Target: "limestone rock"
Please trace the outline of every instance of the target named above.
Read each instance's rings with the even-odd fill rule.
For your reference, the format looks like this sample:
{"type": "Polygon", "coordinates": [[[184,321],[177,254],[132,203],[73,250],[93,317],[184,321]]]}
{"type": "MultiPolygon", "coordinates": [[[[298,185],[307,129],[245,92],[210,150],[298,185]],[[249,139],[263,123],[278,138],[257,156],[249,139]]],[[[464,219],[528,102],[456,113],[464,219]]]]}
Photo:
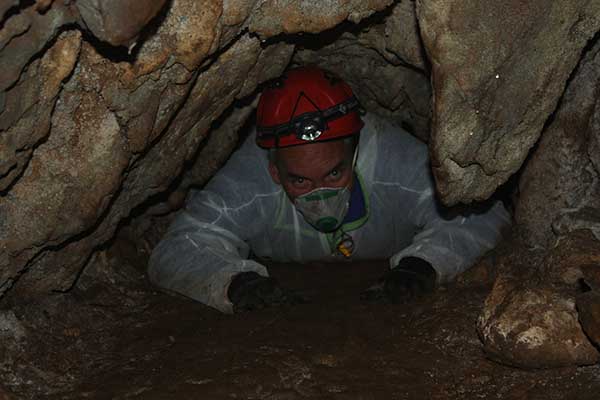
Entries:
{"type": "Polygon", "coordinates": [[[155,17],[165,4],[167,0],[78,0],[75,5],[82,17],[85,24],[93,33],[98,38],[111,44],[116,46],[121,45],[129,46],[134,43],[139,33],[153,17],[155,17]]]}
{"type": "Polygon", "coordinates": [[[8,253],[17,254],[22,250],[59,243],[81,233],[93,225],[110,205],[111,198],[119,189],[121,175],[129,160],[116,116],[108,108],[106,103],[94,92],[80,92],[73,85],[70,90],[64,91],[53,115],[52,130],[61,134],[51,134],[46,142],[38,147],[23,177],[15,184],[7,198],[1,204],[4,217],[0,237],[0,241],[8,253]]]}
{"type": "MultiPolygon", "coordinates": [[[[19,286],[12,292],[23,298],[34,296],[41,291],[53,289],[67,289],[97,243],[105,242],[112,237],[120,221],[128,215],[131,209],[139,205],[154,194],[164,191],[176,176],[180,174],[186,160],[190,160],[208,134],[213,121],[226,110],[238,95],[249,88],[241,84],[247,77],[256,76],[255,83],[279,75],[291,56],[292,46],[284,44],[270,48],[270,55],[281,60],[281,64],[271,64],[266,70],[263,63],[268,59],[261,59],[262,50],[258,39],[246,35],[238,40],[198,77],[187,93],[186,103],[177,112],[177,119],[169,122],[167,133],[159,132],[160,144],[151,147],[144,155],[128,158],[127,170],[119,172],[114,166],[109,169],[119,183],[117,196],[111,197],[111,191],[104,187],[105,201],[110,200],[110,207],[97,219],[86,220],[87,229],[93,226],[94,230],[76,242],[70,243],[61,251],[46,251],[35,262],[28,273],[20,277],[19,286]],[[54,267],[58,263],[63,267],[58,270],[54,267]],[[263,70],[259,74],[254,69],[263,70]],[[228,75],[227,81],[221,78],[228,75]]],[[[103,93],[102,99],[119,99],[117,95],[110,96],[112,83],[105,83],[96,78],[103,65],[96,64],[94,71],[81,69],[73,78],[81,80],[73,86],[89,87],[99,84],[95,89],[103,93]]],[[[54,230],[56,236],[60,232],[62,239],[69,237],[73,230],[66,231],[77,219],[65,225],[59,225],[54,230]]],[[[88,63],[93,65],[100,61],[91,49],[85,51],[88,63]]],[[[112,158],[120,153],[114,152],[106,161],[118,165],[112,158]]],[[[64,215],[77,216],[80,211],[76,210],[64,215]]],[[[36,248],[43,248],[43,241],[36,241],[36,248]]],[[[13,225],[9,231],[14,232],[18,228],[13,225]]],[[[24,229],[20,228],[22,232],[29,232],[32,228],[24,229]]],[[[127,151],[127,141],[121,146],[127,151]]],[[[19,242],[15,239],[12,243],[16,246],[19,242]]],[[[15,271],[7,270],[5,276],[15,271]]],[[[73,207],[82,207],[74,202],[73,207]]],[[[117,109],[112,102],[112,109],[117,109]]],[[[145,134],[153,134],[151,130],[145,134]]]]}
{"type": "Polygon", "coordinates": [[[600,260],[600,245],[589,230],[574,232],[563,238],[553,250],[542,258],[528,259],[529,249],[524,245],[512,247],[512,253],[500,261],[501,271],[478,319],[478,331],[486,351],[493,359],[512,365],[529,368],[542,368],[572,365],[587,365],[600,361],[600,354],[588,338],[589,332],[596,332],[595,298],[587,294],[581,295],[581,279],[587,275],[589,280],[596,282],[600,260]]]}
{"type": "Polygon", "coordinates": [[[23,340],[27,335],[25,327],[23,325],[16,316],[13,311],[7,311],[0,314],[0,337],[4,341],[10,341],[19,342],[23,340]]]}
{"type": "MultiPolygon", "coordinates": [[[[294,45],[278,40],[265,44],[255,37],[257,32],[265,38],[282,32],[323,31],[344,20],[358,20],[386,7],[391,0],[336,2],[329,4],[309,2],[258,2],[246,0],[200,2],[193,0],[153,1],[42,1],[32,2],[2,2],[0,32],[0,299],[20,280],[22,286],[14,291],[15,296],[27,296],[70,287],[94,248],[110,239],[122,219],[146,200],[166,189],[181,172],[186,162],[199,154],[199,146],[207,137],[214,121],[237,100],[252,96],[261,83],[280,74],[289,62],[294,45]],[[86,30],[85,40],[77,29],[86,30]]],[[[232,147],[228,145],[207,156],[206,161],[226,158],[232,147]]]]}
{"type": "Polygon", "coordinates": [[[487,353],[493,358],[507,364],[528,368],[538,368],[555,367],[575,364],[580,365],[594,364],[600,360],[600,355],[581,330],[574,302],[548,289],[502,290],[501,285],[498,281],[493,290],[503,292],[504,296],[489,297],[485,305],[486,310],[478,320],[478,328],[487,353]]]}
{"type": "Polygon", "coordinates": [[[316,33],[323,31],[325,27],[332,27],[346,20],[356,23],[391,4],[393,0],[332,0],[316,3],[311,0],[286,0],[282,1],[276,0],[268,0],[261,3],[257,11],[251,15],[248,25],[250,30],[262,37],[270,37],[284,33],[288,34],[301,32],[316,33]]]}
{"type": "Polygon", "coordinates": [[[597,230],[600,237],[600,201],[598,195],[598,185],[600,169],[594,163],[597,158],[596,145],[600,139],[600,128],[596,122],[600,116],[600,42],[597,42],[585,55],[567,88],[556,116],[545,132],[527,165],[519,182],[520,193],[515,216],[516,221],[527,233],[525,237],[529,244],[547,247],[553,244],[557,237],[576,229],[591,228],[597,230]]]}
{"type": "MultiPolygon", "coordinates": [[[[289,61],[294,46],[284,43],[276,43],[263,49],[258,39],[239,34],[248,15],[232,20],[230,3],[227,7],[229,20],[220,21],[224,6],[220,0],[201,3],[188,0],[172,1],[152,35],[139,45],[132,60],[115,61],[108,57],[117,53],[120,60],[119,50],[96,48],[90,42],[82,41],[78,31],[65,31],[49,49],[25,68],[18,64],[14,74],[19,80],[0,96],[0,125],[6,133],[1,136],[0,186],[6,191],[0,199],[0,298],[20,279],[21,287],[14,291],[15,296],[27,296],[70,287],[93,249],[110,238],[119,224],[135,207],[166,188],[181,171],[186,160],[197,154],[198,146],[207,136],[212,123],[238,98],[250,95],[259,84],[280,74],[289,61]],[[236,36],[229,30],[227,42],[221,36],[225,25],[238,29],[236,36]]],[[[9,27],[14,38],[0,52],[0,57],[12,55],[10,45],[22,36],[42,47],[53,36],[29,37],[36,30],[26,26],[19,31],[13,21],[32,23],[52,15],[73,16],[63,2],[53,2],[43,15],[28,8],[12,14],[0,34],[1,39],[9,27]]],[[[230,148],[224,147],[217,157],[226,157],[230,148]]],[[[109,12],[123,17],[124,9],[109,12]]]]}
{"type": "Polygon", "coordinates": [[[556,246],[547,253],[544,260],[541,264],[541,274],[545,282],[559,288],[569,287],[575,289],[580,289],[580,282],[583,278],[590,286],[595,287],[597,280],[597,276],[594,266],[600,266],[600,241],[588,230],[578,230],[561,237],[556,246]]]}
{"type": "Polygon", "coordinates": [[[396,2],[389,11],[389,15],[385,16],[383,23],[370,25],[366,30],[361,32],[359,40],[363,46],[375,49],[388,61],[394,65],[405,64],[415,67],[420,70],[427,70],[427,62],[425,56],[425,52],[422,46],[418,25],[414,0],[396,2]]]}
{"type": "MultiPolygon", "coordinates": [[[[299,64],[315,64],[335,72],[350,85],[362,104],[367,110],[390,118],[424,141],[429,139],[430,106],[429,101],[430,86],[428,78],[423,72],[402,64],[393,65],[374,47],[381,46],[375,42],[370,41],[371,36],[366,36],[362,33],[356,34],[344,33],[332,43],[316,50],[308,48],[298,51],[295,57],[295,62],[299,64]],[[350,58],[355,61],[349,63],[350,58]]],[[[367,34],[374,35],[370,30],[367,34]]]]}
{"type": "Polygon", "coordinates": [[[6,12],[13,7],[17,6],[19,4],[19,0],[7,0],[1,3],[0,4],[0,18],[3,19],[4,17],[6,12]]]}
{"type": "Polygon", "coordinates": [[[591,37],[600,27],[600,0],[579,0],[566,3],[549,3],[543,0],[516,3],[512,2],[489,3],[472,0],[418,0],[417,14],[424,45],[432,68],[433,102],[432,140],[431,144],[432,166],[441,200],[448,205],[486,199],[520,167],[531,148],[539,137],[545,122],[556,106],[568,78],[578,61],[578,56],[591,37]]]}
{"type": "Polygon", "coordinates": [[[576,303],[580,322],[584,331],[588,337],[596,346],[600,346],[600,259],[593,263],[586,264],[581,267],[581,271],[583,275],[583,283],[591,290],[577,296],[576,303]]]}
{"type": "Polygon", "coordinates": [[[581,272],[583,275],[583,280],[586,285],[592,290],[600,290],[600,262],[596,262],[592,264],[585,264],[580,267],[581,272]]]}
{"type": "Polygon", "coordinates": [[[388,117],[424,141],[429,139],[431,113],[430,106],[430,85],[425,65],[424,54],[418,32],[414,0],[395,4],[364,27],[358,26],[345,33],[332,34],[327,43],[307,41],[294,57],[297,64],[316,64],[326,69],[334,71],[349,83],[365,108],[369,111],[388,117]]]}
{"type": "Polygon", "coordinates": [[[47,51],[42,58],[31,63],[27,70],[15,84],[0,96],[3,101],[0,110],[0,193],[12,184],[15,178],[21,175],[36,145],[48,135],[50,128],[50,119],[63,81],[71,74],[79,55],[81,43],[81,34],[76,31],[67,31],[60,35],[53,46],[47,51]]]}
{"type": "MultiPolygon", "coordinates": [[[[344,21],[356,22],[371,15],[376,24],[361,26],[312,52],[304,49],[295,62],[315,62],[335,70],[350,82],[367,107],[410,127],[423,139],[429,139],[430,117],[429,60],[433,69],[433,160],[442,195],[448,203],[483,198],[519,166],[554,106],[585,42],[599,28],[594,12],[600,0],[577,1],[550,7],[540,0],[523,5],[512,2],[485,8],[478,2],[420,0],[415,14],[415,2],[383,0],[315,1],[191,0],[156,1],[44,1],[6,2],[0,7],[0,151],[0,298],[13,297],[18,304],[54,290],[69,290],[95,250],[112,238],[123,220],[140,211],[181,177],[178,195],[166,199],[169,211],[180,204],[187,185],[203,183],[227,157],[238,139],[236,132],[251,112],[257,89],[268,79],[278,76],[289,64],[301,34],[292,38],[278,35],[324,32],[344,21]],[[193,166],[191,174],[182,178],[185,167],[193,166]],[[425,59],[420,33],[429,59],[425,59]],[[112,47],[135,44],[135,48],[112,47]]],[[[592,257],[582,260],[566,257],[570,265],[559,262],[557,256],[535,269],[548,272],[540,287],[518,288],[502,277],[490,298],[482,324],[488,333],[490,353],[529,349],[539,362],[554,365],[566,362],[568,352],[578,363],[595,358],[586,349],[575,311],[573,284],[586,274],[580,265],[593,263],[592,257]],[[518,316],[501,312],[505,308],[531,314],[532,326],[518,316]],[[538,328],[550,337],[567,339],[567,344],[541,340],[538,328]],[[536,318],[546,313],[552,321],[536,318]],[[513,337],[523,338],[516,347],[513,337]]],[[[587,168],[600,169],[600,140],[589,136],[587,168]]],[[[573,222],[551,226],[572,233],[582,219],[579,213],[573,222]]],[[[595,111],[589,120],[591,133],[599,122],[595,111]]]]}
{"type": "Polygon", "coordinates": [[[587,336],[596,346],[600,345],[600,292],[596,290],[588,292],[578,295],[576,303],[580,322],[584,331],[587,336]]]}
{"type": "Polygon", "coordinates": [[[54,7],[43,14],[38,13],[34,4],[8,19],[0,31],[0,76],[0,92],[10,88],[19,78],[24,67],[50,42],[55,38],[63,25],[76,22],[76,16],[63,7],[54,7]]]}
{"type": "MultiPolygon", "coordinates": [[[[591,231],[598,240],[600,240],[600,208],[596,207],[591,207],[587,205],[581,207],[572,209],[562,209],[558,215],[554,219],[551,225],[553,233],[559,238],[566,235],[571,232],[578,230],[587,229],[591,231]]],[[[594,199],[590,198],[592,204],[595,203],[594,199]]]]}

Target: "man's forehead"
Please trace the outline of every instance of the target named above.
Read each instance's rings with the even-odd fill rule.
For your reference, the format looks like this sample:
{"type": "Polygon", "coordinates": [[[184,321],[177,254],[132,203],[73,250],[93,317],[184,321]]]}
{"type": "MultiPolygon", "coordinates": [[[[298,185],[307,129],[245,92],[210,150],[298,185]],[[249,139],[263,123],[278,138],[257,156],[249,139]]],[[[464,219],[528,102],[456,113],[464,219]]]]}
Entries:
{"type": "Polygon", "coordinates": [[[335,141],[315,143],[278,149],[277,159],[285,164],[285,165],[290,172],[316,168],[323,169],[332,168],[336,167],[339,163],[345,161],[349,156],[345,143],[339,139],[335,141]]]}
{"type": "Polygon", "coordinates": [[[330,158],[339,156],[344,157],[347,147],[342,140],[334,140],[336,141],[318,142],[295,146],[286,147],[277,149],[278,156],[288,159],[291,158],[305,158],[309,159],[314,158],[330,158]]]}

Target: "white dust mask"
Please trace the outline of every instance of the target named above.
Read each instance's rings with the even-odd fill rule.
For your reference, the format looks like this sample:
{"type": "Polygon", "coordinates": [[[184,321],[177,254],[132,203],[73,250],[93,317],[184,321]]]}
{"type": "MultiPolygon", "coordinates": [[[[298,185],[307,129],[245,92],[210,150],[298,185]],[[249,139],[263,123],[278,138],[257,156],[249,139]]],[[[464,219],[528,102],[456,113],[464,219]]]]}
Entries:
{"type": "MultiPolygon", "coordinates": [[[[351,194],[349,187],[321,187],[297,197],[294,202],[296,209],[302,214],[306,221],[318,230],[322,232],[332,232],[340,227],[349,209],[351,194]]],[[[354,153],[352,164],[352,175],[357,160],[358,152],[358,145],[354,153]]]]}
{"type": "Polygon", "coordinates": [[[342,223],[348,211],[349,207],[351,193],[348,187],[331,188],[323,187],[311,191],[296,198],[294,204],[297,210],[302,214],[306,221],[318,230],[324,232],[331,232],[336,230],[342,223]]]}

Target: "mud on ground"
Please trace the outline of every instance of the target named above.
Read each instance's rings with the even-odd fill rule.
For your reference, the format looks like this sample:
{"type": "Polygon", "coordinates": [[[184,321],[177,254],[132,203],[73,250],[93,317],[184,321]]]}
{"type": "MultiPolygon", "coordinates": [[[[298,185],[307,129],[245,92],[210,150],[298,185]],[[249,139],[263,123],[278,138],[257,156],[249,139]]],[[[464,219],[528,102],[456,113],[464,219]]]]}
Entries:
{"type": "Polygon", "coordinates": [[[72,292],[55,295],[38,305],[14,305],[12,327],[3,332],[21,332],[20,339],[5,337],[1,372],[7,399],[29,398],[44,399],[414,399],[597,399],[600,391],[600,366],[527,371],[504,366],[488,360],[483,352],[474,326],[490,285],[472,284],[443,288],[432,297],[408,305],[366,304],[360,301],[359,293],[371,284],[387,267],[384,261],[343,264],[273,265],[269,268],[282,285],[302,292],[312,302],[291,307],[274,308],[238,315],[224,315],[185,298],[161,293],[147,283],[143,271],[144,255],[130,263],[108,251],[97,256],[72,292]]]}

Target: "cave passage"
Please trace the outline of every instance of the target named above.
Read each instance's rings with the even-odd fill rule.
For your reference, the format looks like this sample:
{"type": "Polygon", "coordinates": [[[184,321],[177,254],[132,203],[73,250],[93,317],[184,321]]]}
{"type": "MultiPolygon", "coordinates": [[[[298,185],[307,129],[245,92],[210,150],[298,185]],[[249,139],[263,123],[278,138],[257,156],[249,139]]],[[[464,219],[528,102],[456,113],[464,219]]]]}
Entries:
{"type": "Polygon", "coordinates": [[[595,399],[600,389],[600,133],[600,3],[582,0],[554,6],[543,0],[483,7],[477,0],[351,0],[342,2],[222,0],[8,1],[0,7],[0,399],[395,399],[499,398],[504,399],[595,399]],[[332,72],[349,84],[367,114],[379,116],[425,149],[438,203],[457,213],[499,201],[510,211],[512,225],[496,248],[478,257],[474,265],[428,296],[404,304],[364,302],[360,295],[389,269],[388,256],[352,262],[277,263],[255,257],[281,285],[299,296],[296,303],[229,315],[149,282],[149,258],[186,202],[190,191],[203,189],[252,135],[259,95],[273,80],[292,68],[313,64],[332,72]]]}

